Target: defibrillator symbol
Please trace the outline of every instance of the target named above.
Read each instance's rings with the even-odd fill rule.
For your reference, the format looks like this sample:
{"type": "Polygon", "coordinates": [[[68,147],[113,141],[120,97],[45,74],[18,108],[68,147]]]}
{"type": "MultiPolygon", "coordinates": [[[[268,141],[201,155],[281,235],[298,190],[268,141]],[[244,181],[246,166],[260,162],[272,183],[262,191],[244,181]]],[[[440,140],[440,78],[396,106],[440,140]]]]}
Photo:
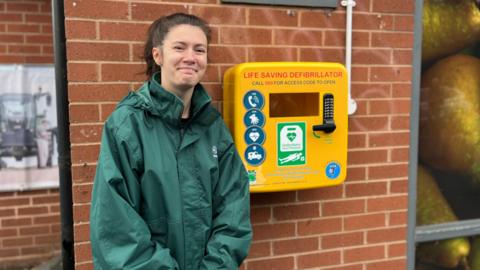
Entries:
{"type": "Polygon", "coordinates": [[[292,123],[278,123],[277,128],[277,153],[278,158],[277,161],[277,165],[281,166],[302,165],[306,163],[305,154],[306,150],[305,143],[305,122],[294,122],[292,123]]]}

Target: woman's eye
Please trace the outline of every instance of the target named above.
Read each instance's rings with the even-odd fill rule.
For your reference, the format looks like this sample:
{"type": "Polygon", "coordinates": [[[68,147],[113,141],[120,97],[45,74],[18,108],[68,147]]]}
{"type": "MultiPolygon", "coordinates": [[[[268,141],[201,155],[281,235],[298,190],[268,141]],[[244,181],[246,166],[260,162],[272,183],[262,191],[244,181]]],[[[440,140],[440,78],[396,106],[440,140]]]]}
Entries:
{"type": "Polygon", "coordinates": [[[206,53],[206,49],[200,48],[195,50],[197,51],[195,52],[202,53],[206,53]]]}
{"type": "Polygon", "coordinates": [[[183,47],[179,46],[174,46],[174,50],[180,51],[183,50],[183,47]]]}

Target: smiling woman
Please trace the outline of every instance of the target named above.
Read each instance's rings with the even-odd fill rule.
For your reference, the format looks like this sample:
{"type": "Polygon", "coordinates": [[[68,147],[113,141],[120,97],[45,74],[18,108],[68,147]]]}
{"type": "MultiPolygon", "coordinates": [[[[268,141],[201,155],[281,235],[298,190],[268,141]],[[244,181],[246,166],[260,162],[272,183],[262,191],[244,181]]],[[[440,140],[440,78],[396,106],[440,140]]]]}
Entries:
{"type": "Polygon", "coordinates": [[[211,100],[200,82],[204,75],[207,65],[207,51],[210,31],[205,22],[192,15],[177,13],[157,20],[150,26],[144,52],[149,79],[138,91],[132,92],[120,102],[105,124],[92,196],[90,223],[93,260],[96,269],[237,269],[247,255],[252,236],[250,220],[249,189],[247,174],[229,133],[220,115],[210,104],[211,100]]]}

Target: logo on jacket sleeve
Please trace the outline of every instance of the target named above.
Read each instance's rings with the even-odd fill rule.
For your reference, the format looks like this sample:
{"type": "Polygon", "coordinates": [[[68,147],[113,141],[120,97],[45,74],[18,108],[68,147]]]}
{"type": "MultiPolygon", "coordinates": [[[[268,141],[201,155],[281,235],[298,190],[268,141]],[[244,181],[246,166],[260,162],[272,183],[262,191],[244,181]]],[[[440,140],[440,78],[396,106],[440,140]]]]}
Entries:
{"type": "Polygon", "coordinates": [[[214,158],[218,158],[217,147],[216,146],[212,146],[212,155],[214,158]]]}

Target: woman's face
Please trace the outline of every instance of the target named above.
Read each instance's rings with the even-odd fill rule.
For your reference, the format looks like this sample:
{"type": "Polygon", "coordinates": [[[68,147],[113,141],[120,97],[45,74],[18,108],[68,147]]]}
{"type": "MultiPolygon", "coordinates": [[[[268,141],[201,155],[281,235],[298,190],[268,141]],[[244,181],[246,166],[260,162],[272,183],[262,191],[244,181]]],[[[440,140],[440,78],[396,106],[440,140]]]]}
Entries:
{"type": "Polygon", "coordinates": [[[193,88],[203,77],[205,73],[207,65],[207,39],[200,27],[184,24],[172,27],[164,39],[162,48],[153,48],[153,55],[156,63],[161,66],[161,85],[167,90],[175,92],[180,94],[193,88]]]}

